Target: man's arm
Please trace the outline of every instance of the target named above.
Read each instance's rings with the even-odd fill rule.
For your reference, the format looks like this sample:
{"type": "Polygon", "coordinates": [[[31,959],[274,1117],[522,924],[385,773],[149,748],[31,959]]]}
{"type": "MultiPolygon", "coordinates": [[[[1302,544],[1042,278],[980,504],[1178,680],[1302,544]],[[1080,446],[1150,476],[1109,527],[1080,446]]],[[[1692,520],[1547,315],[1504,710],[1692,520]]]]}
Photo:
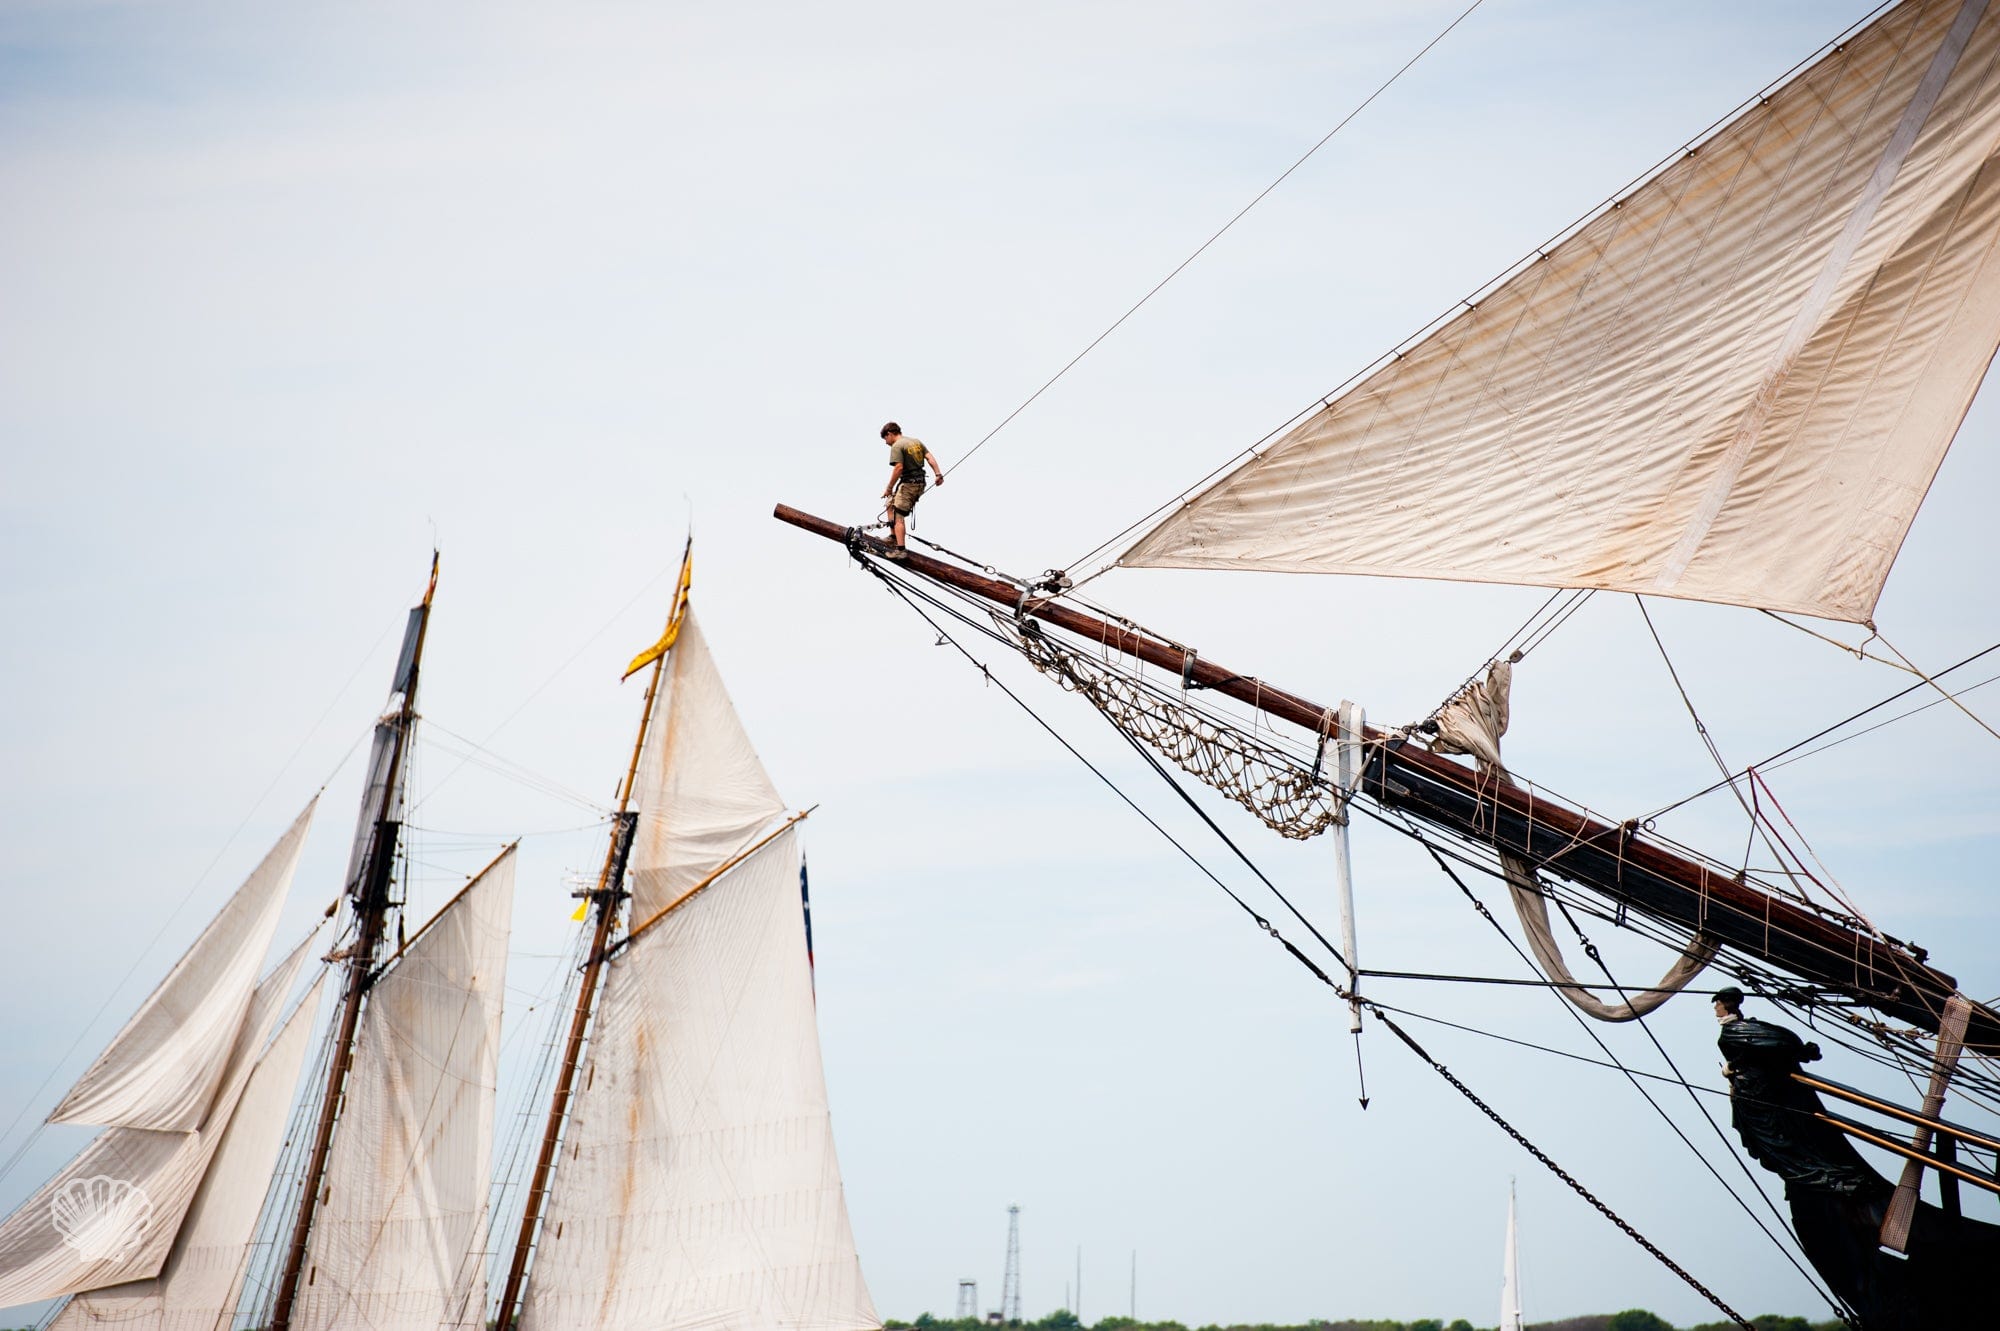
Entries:
{"type": "Polygon", "coordinates": [[[901,468],[898,464],[891,462],[889,470],[889,477],[881,496],[886,499],[892,495],[900,479],[901,468]]]}
{"type": "Polygon", "coordinates": [[[934,450],[926,450],[926,460],[935,474],[935,483],[941,485],[944,478],[944,471],[934,450]]]}

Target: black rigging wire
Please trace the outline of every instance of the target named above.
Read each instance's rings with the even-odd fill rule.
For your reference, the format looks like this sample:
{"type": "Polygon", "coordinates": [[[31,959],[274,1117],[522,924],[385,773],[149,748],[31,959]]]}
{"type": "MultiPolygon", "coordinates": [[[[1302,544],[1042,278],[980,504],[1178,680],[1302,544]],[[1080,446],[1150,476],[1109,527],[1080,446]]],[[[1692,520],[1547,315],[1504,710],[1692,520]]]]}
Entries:
{"type": "MultiPolygon", "coordinates": [[[[995,679],[988,667],[976,658],[934,619],[917,605],[911,594],[914,590],[891,576],[872,561],[862,557],[857,549],[852,552],[857,562],[880,581],[919,616],[937,634],[939,645],[951,645],[970,663],[977,667],[986,681],[999,687],[1006,696],[1031,717],[1038,725],[1061,743],[1063,747],[1080,761],[1124,802],[1164,836],[1209,879],[1214,882],[1266,933],[1321,982],[1330,988],[1343,1000],[1358,1002],[1369,1009],[1377,1020],[1481,1112],[1503,1130],[1517,1143],[1576,1193],[1658,1261],[1746,1331],[1756,1331],[1751,1324],[1713,1292],[1626,1221],[1490,1106],[1465,1083],[1429,1054],[1418,1042],[1391,1019],[1382,1007],[1342,986],[1320,966],[1280,933],[1269,921],[1251,907],[1177,840],[1167,833],[1163,827],[1140,807],[1100,769],[1071,744],[1045,720],[1023,699],[1003,682],[995,679]]],[[[973,623],[966,616],[928,596],[924,596],[942,611],[968,624],[973,623]]],[[[1269,880],[1252,864],[1251,868],[1269,885],[1269,880]]],[[[1475,903],[1484,914],[1485,907],[1473,897],[1475,903]]],[[[1215,828],[1215,823],[1203,816],[1211,828],[1215,828]]],[[[1707,1165],[1706,1159],[1697,1151],[1696,1155],[1707,1165]]],[[[1680,1129],[1668,1119],[1670,1126],[1674,1126],[1677,1135],[1680,1129]]],[[[1604,1052],[1615,1060],[1609,1049],[1605,1047],[1604,1052]]],[[[1248,863],[1239,848],[1236,853],[1248,863]]],[[[1301,917],[1309,930],[1313,927],[1301,917]]],[[[1151,754],[1141,754],[1151,760],[1151,754]]],[[[1629,1078],[1633,1075],[1627,1070],[1626,1074],[1629,1078]]],[[[1648,1102],[1652,1103],[1651,1097],[1647,1095],[1648,1102]]],[[[1176,791],[1180,789],[1176,781],[1176,791]]],[[[1632,1084],[1638,1085],[1636,1078],[1632,1084]]],[[[1299,913],[1293,908],[1294,915],[1299,913]]],[[[1600,1048],[1604,1048],[1600,1040],[1600,1048]]]]}
{"type": "MultiPolygon", "coordinates": [[[[1772,754],[1750,766],[1767,771],[1781,760],[1879,710],[1913,693],[1932,686],[1925,681],[1920,680],[1772,754]]],[[[1683,798],[1653,811],[1646,819],[1656,818],[1724,788],[1747,774],[1750,768],[1745,768],[1683,798]]],[[[1932,678],[1938,680],[1972,663],[2000,650],[2000,643],[1995,643],[1937,672],[1932,678]]],[[[1975,688],[1994,681],[1989,679],[1971,687],[1975,688]]],[[[1933,701],[1925,707],[1939,705],[1933,701]]]]}
{"type": "Polygon", "coordinates": [[[1103,331],[967,451],[947,472],[956,470],[1133,315],[1303,165],[1425,55],[1480,6],[1483,0],[1474,1],[1335,125],[1327,133],[1103,331]]]}

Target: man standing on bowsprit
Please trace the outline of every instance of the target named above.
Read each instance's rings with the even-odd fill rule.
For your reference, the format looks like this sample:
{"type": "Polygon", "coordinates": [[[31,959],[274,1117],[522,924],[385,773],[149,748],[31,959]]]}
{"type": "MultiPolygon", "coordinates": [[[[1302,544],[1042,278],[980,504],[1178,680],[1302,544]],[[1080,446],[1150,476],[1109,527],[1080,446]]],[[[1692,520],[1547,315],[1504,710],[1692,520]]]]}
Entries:
{"type": "Polygon", "coordinates": [[[889,446],[890,475],[882,493],[892,525],[892,538],[886,556],[892,559],[903,559],[906,540],[906,521],[924,492],[927,484],[926,463],[936,475],[936,483],[941,485],[944,478],[943,471],[936,457],[920,440],[902,434],[900,426],[892,421],[881,427],[880,436],[889,446]]]}

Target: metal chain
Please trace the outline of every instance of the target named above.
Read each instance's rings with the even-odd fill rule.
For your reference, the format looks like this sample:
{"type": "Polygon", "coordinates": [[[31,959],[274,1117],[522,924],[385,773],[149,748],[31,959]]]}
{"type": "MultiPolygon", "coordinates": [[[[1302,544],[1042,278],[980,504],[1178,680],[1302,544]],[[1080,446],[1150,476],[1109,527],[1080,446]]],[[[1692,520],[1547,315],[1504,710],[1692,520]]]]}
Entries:
{"type": "Polygon", "coordinates": [[[1756,1331],[1754,1326],[1638,1231],[1501,1116],[1454,1074],[1428,1054],[1412,1037],[1378,1009],[1369,1006],[1377,1018],[1462,1095],[1539,1162],[1628,1236],[1745,1331],[1756,1331]]]}
{"type": "Polygon", "coordinates": [[[1131,675],[1073,651],[1047,635],[1015,631],[1016,644],[1028,661],[1067,690],[1084,697],[1117,728],[1147,745],[1176,766],[1245,807],[1273,830],[1290,839],[1306,840],[1321,833],[1344,817],[1345,798],[1334,784],[1303,768],[1277,747],[1216,722],[1131,675]]]}

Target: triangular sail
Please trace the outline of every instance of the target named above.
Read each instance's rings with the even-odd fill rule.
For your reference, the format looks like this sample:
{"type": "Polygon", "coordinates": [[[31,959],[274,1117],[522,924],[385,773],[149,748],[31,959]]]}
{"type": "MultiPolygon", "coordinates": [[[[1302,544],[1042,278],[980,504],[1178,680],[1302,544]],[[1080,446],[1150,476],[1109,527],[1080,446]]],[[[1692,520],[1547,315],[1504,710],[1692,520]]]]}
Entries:
{"type": "Polygon", "coordinates": [[[311,1039],[324,980],[314,986],[258,1061],[214,1149],[213,1157],[157,1278],[118,1284],[75,1297],[62,1310],[47,1331],[79,1331],[114,1325],[125,1331],[227,1331],[239,1296],[258,1217],[275,1168],[292,1100],[311,1039]]]}
{"type": "Polygon", "coordinates": [[[245,882],[52,1113],[49,1120],[185,1133],[198,1127],[207,1115],[257,982],[258,969],[266,956],[314,809],[309,803],[245,882]]]}
{"type": "Polygon", "coordinates": [[[1866,621],[1915,512],[2000,341],[2000,8],[1979,0],[1911,0],[1886,15],[1164,520],[1121,556],[1121,564],[1370,574],[1624,590],[1866,621]]]}
{"type": "Polygon", "coordinates": [[[586,1069],[571,1112],[520,1324],[529,1331],[638,1326],[660,1331],[856,1331],[881,1325],[863,1280],[842,1193],[821,1063],[800,900],[798,833],[789,828],[652,927],[641,932],[610,962],[586,1069]]]}
{"type": "Polygon", "coordinates": [[[224,1077],[210,1117],[196,1131],[170,1132],[112,1127],[99,1134],[79,1155],[0,1224],[0,1308],[155,1276],[162,1268],[272,1028],[306,958],[310,938],[291,953],[252,994],[249,1011],[238,1024],[224,1077]]]}
{"type": "Polygon", "coordinates": [[[635,802],[639,817],[628,870],[633,919],[641,922],[668,905],[734,855],[744,850],[785,807],[743,728],[691,608],[686,613],[660,683],[665,697],[657,704],[645,738],[635,802]]]}
{"type": "Polygon", "coordinates": [[[324,1182],[323,1200],[314,1219],[292,1326],[310,1331],[356,1327],[432,1331],[441,1325],[483,1326],[487,1209],[501,1012],[516,859],[510,848],[419,932],[369,991],[324,1182]]]}

